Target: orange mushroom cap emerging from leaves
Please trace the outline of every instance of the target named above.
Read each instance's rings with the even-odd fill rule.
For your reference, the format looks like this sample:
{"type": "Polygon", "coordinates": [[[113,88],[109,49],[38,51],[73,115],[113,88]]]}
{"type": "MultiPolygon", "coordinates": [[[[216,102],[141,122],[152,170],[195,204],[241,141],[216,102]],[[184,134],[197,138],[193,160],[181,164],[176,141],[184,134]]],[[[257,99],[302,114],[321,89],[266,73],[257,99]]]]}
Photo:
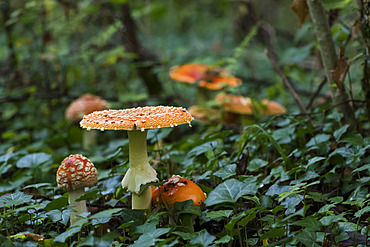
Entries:
{"type": "Polygon", "coordinates": [[[84,115],[89,114],[95,111],[99,111],[104,110],[109,108],[109,103],[100,97],[94,95],[86,94],[73,101],[67,108],[65,114],[66,119],[76,121],[78,121],[82,119],[84,115]]]}
{"type": "Polygon", "coordinates": [[[152,204],[156,206],[165,204],[169,207],[173,206],[175,202],[181,202],[192,199],[193,201],[193,205],[201,205],[206,199],[206,195],[199,186],[192,181],[188,179],[178,176],[179,175],[174,175],[163,185],[159,187],[152,187],[152,204]]]}
{"type": "Polygon", "coordinates": [[[227,86],[236,87],[241,84],[241,80],[237,78],[230,76],[230,70],[224,69],[217,67],[211,67],[207,65],[203,64],[186,64],[181,66],[177,65],[172,67],[170,71],[170,77],[171,79],[183,82],[192,83],[199,81],[198,86],[206,88],[210,90],[219,90],[227,86]]]}
{"type": "Polygon", "coordinates": [[[223,108],[228,112],[239,114],[244,114],[249,115],[253,114],[254,110],[253,107],[256,107],[259,112],[266,115],[282,114],[286,113],[286,108],[280,104],[276,102],[268,100],[262,100],[259,105],[258,103],[254,105],[250,98],[237,95],[224,94],[220,94],[216,96],[215,101],[222,104],[223,108]]]}

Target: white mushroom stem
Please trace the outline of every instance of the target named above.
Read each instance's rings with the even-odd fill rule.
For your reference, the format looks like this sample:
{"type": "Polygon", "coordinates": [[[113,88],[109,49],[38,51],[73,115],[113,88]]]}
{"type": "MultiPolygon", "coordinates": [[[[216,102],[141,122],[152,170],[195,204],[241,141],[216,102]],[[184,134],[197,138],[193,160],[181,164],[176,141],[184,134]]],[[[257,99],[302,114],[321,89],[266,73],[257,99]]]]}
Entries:
{"type": "Polygon", "coordinates": [[[83,138],[82,143],[84,151],[85,150],[89,150],[91,147],[96,146],[96,135],[97,131],[95,130],[83,130],[82,137],[83,138]]]}
{"type": "Polygon", "coordinates": [[[128,131],[129,143],[129,159],[130,167],[124,177],[122,181],[122,187],[128,189],[128,191],[132,192],[132,209],[149,209],[151,205],[151,187],[146,188],[140,196],[138,195],[140,190],[140,186],[152,182],[157,181],[157,175],[156,171],[152,168],[148,162],[147,149],[147,131],[134,130],[128,131]]]}
{"type": "Polygon", "coordinates": [[[86,205],[86,201],[84,200],[77,202],[75,201],[79,198],[84,194],[84,188],[77,188],[79,189],[71,190],[69,192],[69,203],[72,209],[70,216],[70,220],[71,226],[79,220],[79,218],[74,218],[78,215],[82,213],[87,212],[86,205]]]}

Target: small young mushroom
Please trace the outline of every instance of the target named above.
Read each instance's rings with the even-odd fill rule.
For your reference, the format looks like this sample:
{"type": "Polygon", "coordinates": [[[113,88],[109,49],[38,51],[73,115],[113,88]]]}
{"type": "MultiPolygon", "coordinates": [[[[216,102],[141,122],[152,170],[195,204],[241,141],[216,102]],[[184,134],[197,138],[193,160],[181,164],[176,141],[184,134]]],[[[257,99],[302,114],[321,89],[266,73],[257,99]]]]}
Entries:
{"type": "Polygon", "coordinates": [[[205,64],[186,64],[181,66],[177,65],[172,67],[170,71],[170,78],[177,81],[190,83],[192,84],[197,83],[198,86],[197,91],[197,99],[198,103],[202,103],[210,99],[209,90],[220,90],[228,86],[231,87],[236,87],[241,85],[241,80],[237,78],[231,76],[231,72],[227,69],[225,69],[218,67],[212,67],[205,64]]]}
{"type": "Polygon", "coordinates": [[[252,115],[258,113],[264,115],[277,115],[286,113],[286,108],[280,104],[276,102],[264,99],[260,102],[256,101],[253,101],[249,98],[238,95],[234,95],[221,93],[216,96],[215,101],[216,103],[220,103],[225,111],[224,120],[227,123],[233,123],[237,121],[243,115],[252,115]]]}
{"type": "Polygon", "coordinates": [[[177,175],[173,175],[164,185],[157,187],[152,187],[152,201],[153,205],[158,206],[163,206],[172,207],[175,202],[181,202],[189,200],[193,200],[193,205],[201,205],[206,199],[206,194],[202,190],[197,184],[190,180],[177,175]]]}
{"type": "MultiPolygon", "coordinates": [[[[89,114],[95,111],[105,110],[109,108],[109,103],[103,99],[101,97],[89,94],[85,94],[80,97],[71,103],[67,108],[65,114],[65,119],[76,122],[81,120],[85,114],[89,114]]],[[[83,139],[82,143],[83,149],[88,150],[88,148],[96,144],[96,131],[83,131],[83,139]]]]}
{"type": "Polygon", "coordinates": [[[82,213],[87,212],[86,207],[86,201],[83,200],[76,203],[76,199],[80,198],[84,193],[84,187],[91,187],[97,184],[97,171],[95,167],[91,161],[85,157],[79,154],[74,155],[70,155],[63,160],[57,171],[56,180],[59,187],[69,192],[69,203],[72,208],[71,216],[70,217],[71,225],[78,221],[76,216],[82,213]]]}
{"type": "Polygon", "coordinates": [[[166,127],[173,127],[185,123],[190,124],[193,119],[190,113],[185,109],[181,107],[164,106],[140,107],[130,109],[116,110],[105,110],[92,113],[84,117],[80,124],[84,128],[88,130],[92,129],[109,130],[128,130],[129,146],[129,161],[130,167],[122,181],[122,187],[128,189],[132,194],[132,209],[149,209],[151,204],[151,190],[148,186],[139,197],[140,186],[158,180],[156,171],[152,168],[148,162],[147,149],[147,143],[146,138],[148,129],[152,129],[166,127]]]}

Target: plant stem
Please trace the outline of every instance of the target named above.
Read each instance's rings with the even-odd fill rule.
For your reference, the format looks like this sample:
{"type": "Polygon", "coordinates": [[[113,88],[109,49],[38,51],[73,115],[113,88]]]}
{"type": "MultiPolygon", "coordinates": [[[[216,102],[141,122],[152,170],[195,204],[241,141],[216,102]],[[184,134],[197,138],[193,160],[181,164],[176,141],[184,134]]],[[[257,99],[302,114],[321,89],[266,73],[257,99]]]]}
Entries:
{"type": "Polygon", "coordinates": [[[76,216],[82,213],[87,212],[86,205],[86,201],[84,200],[77,202],[75,201],[79,198],[84,194],[84,188],[80,188],[78,189],[69,191],[69,203],[72,208],[72,209],[70,217],[71,226],[79,220],[78,218],[75,218],[76,216]]]}
{"type": "Polygon", "coordinates": [[[132,194],[132,209],[149,209],[151,205],[151,188],[146,188],[143,193],[139,196],[140,186],[152,182],[157,181],[157,174],[155,170],[150,166],[148,162],[147,149],[147,131],[134,130],[128,131],[129,143],[129,159],[130,167],[122,181],[122,187],[127,188],[132,194]]]}

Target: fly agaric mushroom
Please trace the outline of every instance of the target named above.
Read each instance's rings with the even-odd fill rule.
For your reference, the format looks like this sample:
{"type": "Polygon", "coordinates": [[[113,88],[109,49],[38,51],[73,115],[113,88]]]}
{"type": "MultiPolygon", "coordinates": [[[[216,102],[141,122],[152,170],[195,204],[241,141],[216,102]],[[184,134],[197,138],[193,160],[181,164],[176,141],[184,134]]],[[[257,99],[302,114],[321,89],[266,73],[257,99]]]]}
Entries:
{"type": "Polygon", "coordinates": [[[207,107],[199,105],[194,105],[190,107],[189,107],[188,111],[194,118],[194,120],[197,120],[203,122],[215,122],[219,121],[219,111],[218,109],[214,109],[207,107]]]}
{"type": "Polygon", "coordinates": [[[152,129],[166,127],[173,127],[181,124],[188,123],[191,127],[190,123],[193,119],[190,113],[185,109],[181,107],[160,106],[154,107],[139,107],[130,109],[116,110],[107,110],[95,112],[85,116],[80,123],[81,127],[85,128],[88,130],[92,129],[109,130],[128,130],[129,146],[129,159],[130,167],[122,181],[122,187],[128,189],[132,194],[132,209],[149,209],[151,202],[151,190],[148,186],[139,197],[140,186],[152,182],[157,181],[156,172],[148,163],[146,138],[148,129],[152,129]]]}
{"type": "MultiPolygon", "coordinates": [[[[80,97],[71,103],[66,109],[65,116],[67,120],[76,121],[80,121],[84,115],[89,114],[95,111],[99,111],[104,110],[109,108],[109,103],[103,99],[101,97],[89,94],[85,94],[80,97]]],[[[86,151],[90,146],[94,146],[96,143],[96,132],[92,131],[88,132],[84,131],[83,134],[83,139],[82,146],[86,151]]]]}
{"type": "Polygon", "coordinates": [[[277,115],[286,113],[286,108],[280,104],[276,102],[264,99],[260,102],[254,102],[249,98],[238,95],[234,95],[226,94],[221,93],[216,96],[215,101],[221,104],[225,112],[224,121],[230,123],[235,122],[235,118],[237,118],[243,115],[252,115],[256,113],[259,113],[263,115],[277,115]]]}
{"type": "Polygon", "coordinates": [[[86,208],[86,201],[82,200],[83,201],[76,202],[77,199],[81,197],[84,193],[84,188],[94,186],[97,182],[97,171],[93,164],[90,160],[83,156],[79,154],[70,155],[63,160],[57,171],[56,180],[59,187],[69,192],[69,203],[72,208],[71,216],[70,217],[71,225],[79,220],[74,217],[87,211],[86,208]]]}
{"type": "Polygon", "coordinates": [[[197,91],[197,100],[202,103],[210,98],[208,90],[220,90],[227,86],[232,87],[236,87],[241,85],[241,80],[237,78],[231,76],[231,72],[229,70],[218,67],[213,67],[203,64],[186,64],[181,66],[177,65],[172,67],[169,74],[171,79],[183,82],[192,83],[192,84],[197,83],[198,86],[197,91]]]}
{"type": "Polygon", "coordinates": [[[173,206],[175,202],[181,202],[189,200],[193,200],[193,205],[201,205],[206,199],[206,194],[202,190],[197,184],[190,180],[177,175],[173,175],[164,185],[157,187],[152,187],[152,202],[154,206],[161,205],[165,205],[169,207],[173,206]]]}

